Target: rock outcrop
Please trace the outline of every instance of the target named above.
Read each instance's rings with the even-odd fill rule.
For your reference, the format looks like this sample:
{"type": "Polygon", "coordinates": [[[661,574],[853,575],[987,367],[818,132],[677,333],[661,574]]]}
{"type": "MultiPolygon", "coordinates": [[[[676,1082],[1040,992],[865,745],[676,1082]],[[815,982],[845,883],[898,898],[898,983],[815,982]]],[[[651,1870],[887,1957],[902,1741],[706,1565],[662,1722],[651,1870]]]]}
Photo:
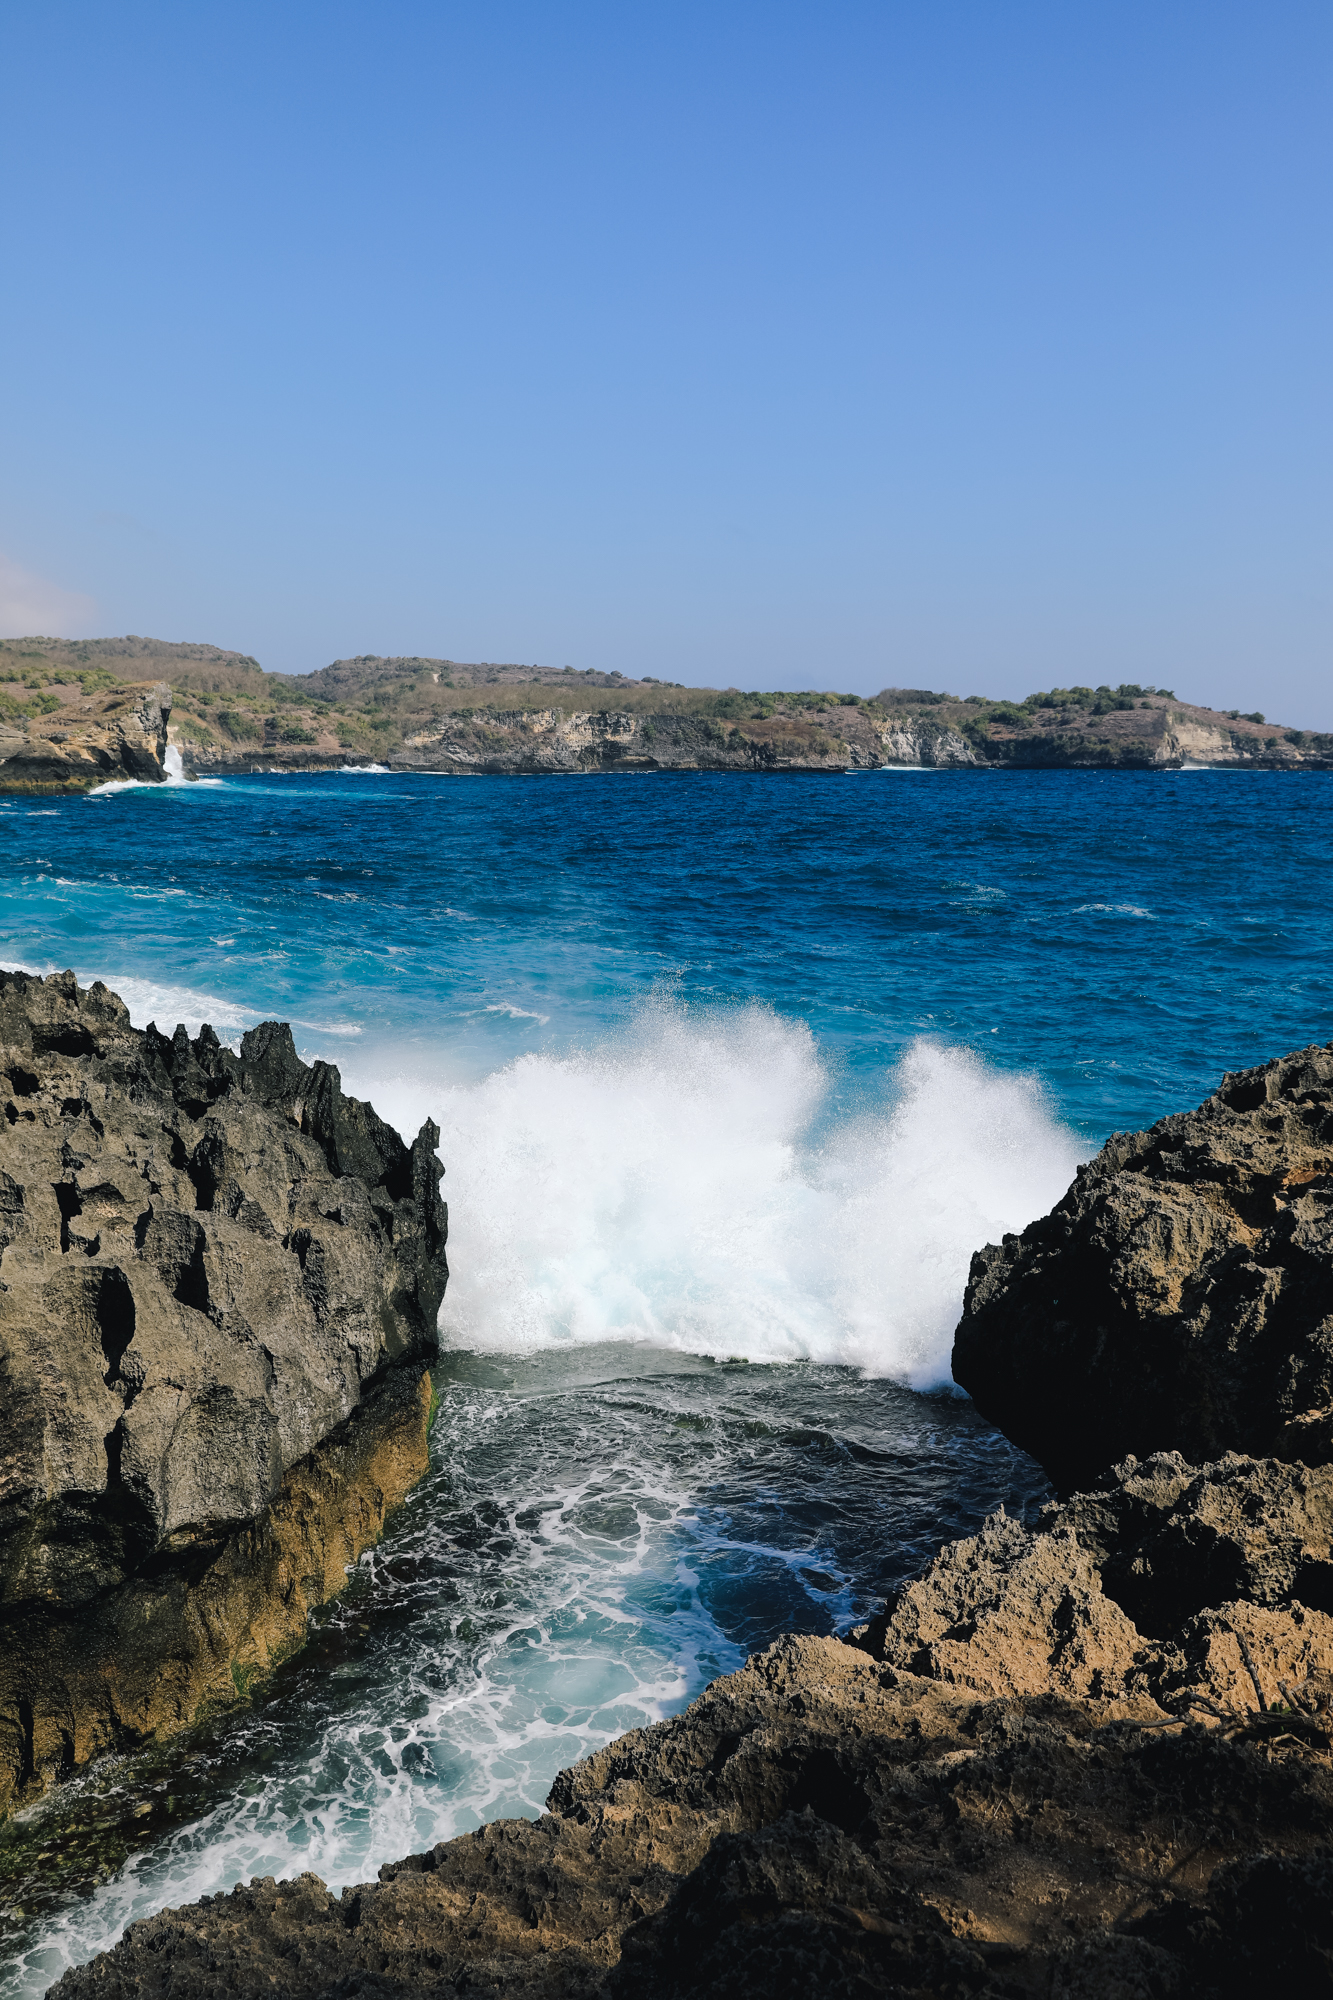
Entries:
{"type": "Polygon", "coordinates": [[[261,1882],[133,1926],[115,1950],[60,1982],[60,2000],[190,2000],[277,1990],[295,2000],[401,1999],[423,1992],[616,2000],[823,1994],[1068,1995],[1084,2000],[1327,1991],[1324,1953],[1332,1941],[1333,1618],[1298,1599],[1311,1562],[1326,1558],[1333,1473],[1237,1458],[1198,1469],[1173,1456],[1126,1466],[1108,1490],[1049,1508],[1031,1530],[999,1514],[976,1536],[949,1548],[855,1641],[789,1637],[713,1686],[681,1717],[628,1735],[559,1776],[539,1821],[500,1822],[380,1870],[379,1881],[332,1895],[317,1877],[261,1882]]]}
{"type": "Polygon", "coordinates": [[[786,1638],[712,1686],[681,1717],[630,1733],[559,1776],[539,1820],[499,1822],[381,1869],[378,1881],[332,1894],[316,1876],[262,1881],[131,1927],[115,1949],[60,1981],[60,2000],[206,2000],[276,1991],[293,2000],[402,2000],[424,1993],[558,2000],[684,2000],[890,1994],[987,2000],[1206,2000],[1333,1993],[1333,1461],[1326,1376],[1330,1049],[1313,1049],[1227,1081],[1200,1111],[1112,1143],[1046,1222],[976,1260],[965,1325],[980,1355],[991,1332],[1001,1357],[985,1378],[1020,1442],[1034,1435],[1069,1484],[1078,1484],[1080,1428],[1098,1454],[1135,1418],[1140,1387],[1152,1444],[1026,1522],[998,1514],[941,1553],[871,1624],[841,1638],[786,1638]],[[1062,1369],[1039,1431],[1024,1430],[1025,1378],[1054,1357],[1062,1369]],[[1177,1447],[1183,1439],[1221,1441],[1201,1463],[1177,1447]],[[1282,1448],[1251,1453],[1229,1447],[1250,1434],[1282,1448]]]}
{"type": "Polygon", "coordinates": [[[288,1028],[270,1022],[246,1035],[238,1058],[206,1026],[196,1039],[133,1030],[123,1003],[99,983],[84,992],[69,972],[44,979],[0,973],[0,1807],[30,1796],[96,1754],[181,1728],[208,1702],[234,1699],[254,1675],[301,1643],[309,1608],[327,1598],[423,1469],[436,1317],[447,1276],[436,1128],[427,1122],[410,1148],[366,1105],[343,1095],[337,1069],[299,1061],[288,1028]]]}
{"type": "Polygon", "coordinates": [[[906,1586],[865,1638],[879,1657],[906,1672],[986,1695],[1036,1695],[1049,1692],[1094,1704],[1129,1704],[1129,1710],[1238,1716],[1299,1707],[1314,1713],[1333,1705],[1333,1467],[1311,1468],[1232,1454],[1199,1469],[1174,1452],[1122,1464],[1107,1487],[1047,1507],[1032,1530],[998,1514],[977,1535],[948,1545],[920,1579],[906,1586]]]}
{"type": "Polygon", "coordinates": [[[1333,1458],[1333,1045],[1311,1047],[1252,1070],[1228,1075],[1205,1104],[1140,1133],[1115,1135],[1048,1216],[974,1256],[953,1355],[953,1373],[988,1418],[1041,1462],[1062,1491],[1092,1484],[1119,1458],[1175,1448],[1197,1462],[1233,1450],[1322,1463],[1333,1458]]]}
{"type": "Polygon", "coordinates": [[[100,784],[117,780],[164,781],[172,694],[167,682],[127,683],[105,693],[82,695],[74,688],[64,706],[54,705],[50,713],[16,721],[0,718],[0,790],[43,794],[80,793],[100,784]]]}

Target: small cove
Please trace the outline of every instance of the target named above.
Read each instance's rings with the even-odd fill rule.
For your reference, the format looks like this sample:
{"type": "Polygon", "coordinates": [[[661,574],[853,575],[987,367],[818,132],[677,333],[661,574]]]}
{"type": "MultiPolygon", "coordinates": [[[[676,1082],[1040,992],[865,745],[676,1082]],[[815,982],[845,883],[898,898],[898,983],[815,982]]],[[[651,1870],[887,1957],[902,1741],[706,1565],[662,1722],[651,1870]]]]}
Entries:
{"type": "Polygon", "coordinates": [[[312,1868],[334,1884],[362,1879],[386,1859],[504,1813],[536,1813],[555,1770],[619,1731],[670,1712],[783,1629],[838,1630],[996,1505],[1030,1509],[1045,1490],[1035,1469],[939,1386],[970,1247],[1044,1209],[1107,1133],[1191,1104],[1231,1068],[1333,1033],[1328,880],[1330,779],[1249,774],[1028,774],[839,779],[656,778],[653,783],[399,779],[369,774],[136,790],[94,800],[0,801],[5,962],[107,978],[141,1022],[210,1021],[225,1035],[275,1014],[401,1126],[437,1117],[454,1221],[433,1471],[300,1655],[245,1707],[136,1766],[98,1772],[0,1833],[11,1993],[35,1993],[138,1915],[251,1875],[312,1868]]]}

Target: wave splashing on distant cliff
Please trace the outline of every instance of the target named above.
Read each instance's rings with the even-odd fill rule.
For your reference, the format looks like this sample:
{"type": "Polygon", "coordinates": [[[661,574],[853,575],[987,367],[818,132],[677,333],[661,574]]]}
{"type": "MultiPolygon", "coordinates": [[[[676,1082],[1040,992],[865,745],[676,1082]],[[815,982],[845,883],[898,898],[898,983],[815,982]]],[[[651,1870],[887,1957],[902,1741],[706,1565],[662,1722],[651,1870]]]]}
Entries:
{"type": "Polygon", "coordinates": [[[1079,1150],[1032,1079],[997,1073],[973,1054],[918,1040],[889,1077],[880,1103],[847,1110],[807,1028],[762,1008],[646,1008],[623,1036],[580,1054],[525,1056],[478,1083],[445,1090],[431,1108],[441,1122],[452,1204],[454,1273],[443,1323],[448,1343],[488,1351],[527,1351],[560,1343],[632,1339],[716,1357],[844,1363],[927,1387],[944,1379],[971,1251],[1047,1209],[1071,1180],[1079,1150]]]}

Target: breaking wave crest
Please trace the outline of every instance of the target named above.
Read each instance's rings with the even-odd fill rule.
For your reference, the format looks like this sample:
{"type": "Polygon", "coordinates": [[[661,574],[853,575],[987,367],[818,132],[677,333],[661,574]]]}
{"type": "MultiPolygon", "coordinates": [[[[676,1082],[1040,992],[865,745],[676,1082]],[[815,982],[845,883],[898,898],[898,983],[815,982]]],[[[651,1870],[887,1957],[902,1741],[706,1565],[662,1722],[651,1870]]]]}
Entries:
{"type": "Polygon", "coordinates": [[[1048,1209],[1070,1182],[1080,1151],[1031,1078],[1001,1073],[969,1052],[920,1040],[910,1047],[872,1108],[840,1109],[840,1086],[805,1027],[756,1006],[709,1010],[648,1009],[625,1036],[580,1054],[527,1054],[484,1080],[423,1095],[378,1078],[370,1085],[379,1110],[410,1131],[427,1108],[439,1119],[451,1210],[451,1281],[441,1325],[449,1346],[518,1353],[554,1345],[628,1339],[718,1357],[843,1363],[926,1387],[947,1379],[949,1350],[972,1251],[1048,1209]]]}

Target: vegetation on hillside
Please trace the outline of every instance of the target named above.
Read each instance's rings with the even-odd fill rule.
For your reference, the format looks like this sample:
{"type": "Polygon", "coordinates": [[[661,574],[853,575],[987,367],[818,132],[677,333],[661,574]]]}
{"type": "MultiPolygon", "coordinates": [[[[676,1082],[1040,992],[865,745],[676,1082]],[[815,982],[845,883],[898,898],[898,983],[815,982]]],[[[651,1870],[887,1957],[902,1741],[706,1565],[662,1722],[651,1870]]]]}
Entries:
{"type": "MultiPolygon", "coordinates": [[[[463,724],[474,731],[540,711],[569,715],[610,710],[637,716],[652,733],[692,725],[702,740],[724,742],[739,733],[780,757],[837,756],[851,727],[858,736],[895,725],[928,739],[952,731],[979,749],[1031,733],[1125,726],[1104,720],[1137,709],[1186,710],[1171,689],[1133,683],[1055,687],[1014,700],[893,686],[868,699],[839,690],[722,690],[593,670],[362,655],[300,677],[265,672],[253,657],[202,644],[176,644],[134,637],[70,642],[47,638],[0,641],[0,720],[18,728],[76,698],[130,680],[166,679],[173,689],[173,733],[183,742],[225,753],[302,751],[373,762],[463,724]]],[[[1233,741],[1250,755],[1282,745],[1333,756],[1333,737],[1266,724],[1262,712],[1190,710],[1194,715],[1234,723],[1233,741]]]]}

